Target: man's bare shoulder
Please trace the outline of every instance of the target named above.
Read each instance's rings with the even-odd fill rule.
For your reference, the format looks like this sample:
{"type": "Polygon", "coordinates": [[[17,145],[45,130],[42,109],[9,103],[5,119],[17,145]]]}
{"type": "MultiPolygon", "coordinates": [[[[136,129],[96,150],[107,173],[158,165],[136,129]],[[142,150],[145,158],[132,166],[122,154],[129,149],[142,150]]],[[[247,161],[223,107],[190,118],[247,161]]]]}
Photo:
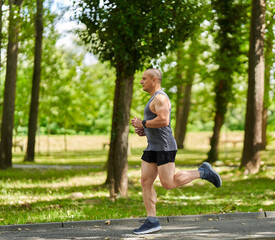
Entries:
{"type": "Polygon", "coordinates": [[[154,104],[161,105],[169,103],[169,101],[166,95],[159,93],[161,94],[157,94],[154,99],[154,101],[153,99],[154,104]]]}
{"type": "Polygon", "coordinates": [[[157,94],[154,99],[154,101],[158,102],[159,103],[164,103],[169,102],[169,101],[166,95],[162,94],[157,94]]]}
{"type": "Polygon", "coordinates": [[[157,94],[152,102],[154,107],[165,107],[170,108],[171,106],[170,107],[170,102],[167,96],[163,94],[157,94]]]}

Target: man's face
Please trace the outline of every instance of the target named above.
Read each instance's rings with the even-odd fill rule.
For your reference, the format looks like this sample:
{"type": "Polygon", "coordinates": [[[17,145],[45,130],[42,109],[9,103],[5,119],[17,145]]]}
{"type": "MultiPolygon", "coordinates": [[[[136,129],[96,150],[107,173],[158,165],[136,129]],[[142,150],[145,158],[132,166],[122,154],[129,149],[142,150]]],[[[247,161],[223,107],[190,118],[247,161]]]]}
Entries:
{"type": "Polygon", "coordinates": [[[147,92],[149,92],[152,87],[153,83],[153,79],[151,75],[147,73],[149,72],[145,71],[143,74],[142,79],[140,82],[140,84],[143,86],[143,90],[147,92]]]}

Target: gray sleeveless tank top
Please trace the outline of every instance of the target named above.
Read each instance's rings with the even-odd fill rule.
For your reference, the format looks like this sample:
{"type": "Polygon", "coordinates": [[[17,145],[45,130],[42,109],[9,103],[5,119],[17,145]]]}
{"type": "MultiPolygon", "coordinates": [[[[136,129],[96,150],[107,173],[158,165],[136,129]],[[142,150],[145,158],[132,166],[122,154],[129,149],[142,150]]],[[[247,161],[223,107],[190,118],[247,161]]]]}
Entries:
{"type": "MultiPolygon", "coordinates": [[[[176,142],[173,136],[171,126],[170,127],[171,119],[171,107],[169,110],[169,125],[165,127],[159,128],[145,128],[145,132],[147,139],[148,145],[146,149],[143,151],[173,151],[177,150],[177,147],[176,142]]],[[[170,100],[167,94],[161,90],[159,90],[152,96],[145,107],[144,112],[144,120],[150,120],[154,119],[157,115],[152,112],[149,107],[150,104],[157,94],[162,94],[164,95],[170,100]]]]}

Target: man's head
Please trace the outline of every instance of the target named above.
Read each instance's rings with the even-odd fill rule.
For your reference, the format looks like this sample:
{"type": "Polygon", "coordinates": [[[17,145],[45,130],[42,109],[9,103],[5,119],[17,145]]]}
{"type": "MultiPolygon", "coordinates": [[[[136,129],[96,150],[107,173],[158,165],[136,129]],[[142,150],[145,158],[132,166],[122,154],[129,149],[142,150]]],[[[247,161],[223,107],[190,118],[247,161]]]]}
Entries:
{"type": "Polygon", "coordinates": [[[156,78],[160,84],[162,80],[162,74],[160,70],[155,68],[149,68],[151,69],[147,69],[145,72],[149,74],[151,77],[152,78],[156,78]]]}
{"type": "Polygon", "coordinates": [[[143,85],[143,90],[150,93],[156,89],[160,88],[161,86],[162,76],[161,71],[155,68],[150,68],[152,69],[147,69],[143,74],[142,79],[140,83],[141,84],[143,85]]]}

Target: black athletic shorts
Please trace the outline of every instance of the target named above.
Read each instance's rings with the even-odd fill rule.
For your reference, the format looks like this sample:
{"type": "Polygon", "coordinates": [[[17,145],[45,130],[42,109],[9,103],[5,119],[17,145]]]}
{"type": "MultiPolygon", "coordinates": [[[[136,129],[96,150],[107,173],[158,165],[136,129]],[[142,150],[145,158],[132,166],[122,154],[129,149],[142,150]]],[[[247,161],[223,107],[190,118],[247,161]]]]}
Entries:
{"type": "Polygon", "coordinates": [[[157,167],[158,166],[171,162],[175,162],[175,158],[176,156],[177,150],[173,151],[144,151],[142,156],[141,159],[149,163],[157,163],[157,167]]]}

